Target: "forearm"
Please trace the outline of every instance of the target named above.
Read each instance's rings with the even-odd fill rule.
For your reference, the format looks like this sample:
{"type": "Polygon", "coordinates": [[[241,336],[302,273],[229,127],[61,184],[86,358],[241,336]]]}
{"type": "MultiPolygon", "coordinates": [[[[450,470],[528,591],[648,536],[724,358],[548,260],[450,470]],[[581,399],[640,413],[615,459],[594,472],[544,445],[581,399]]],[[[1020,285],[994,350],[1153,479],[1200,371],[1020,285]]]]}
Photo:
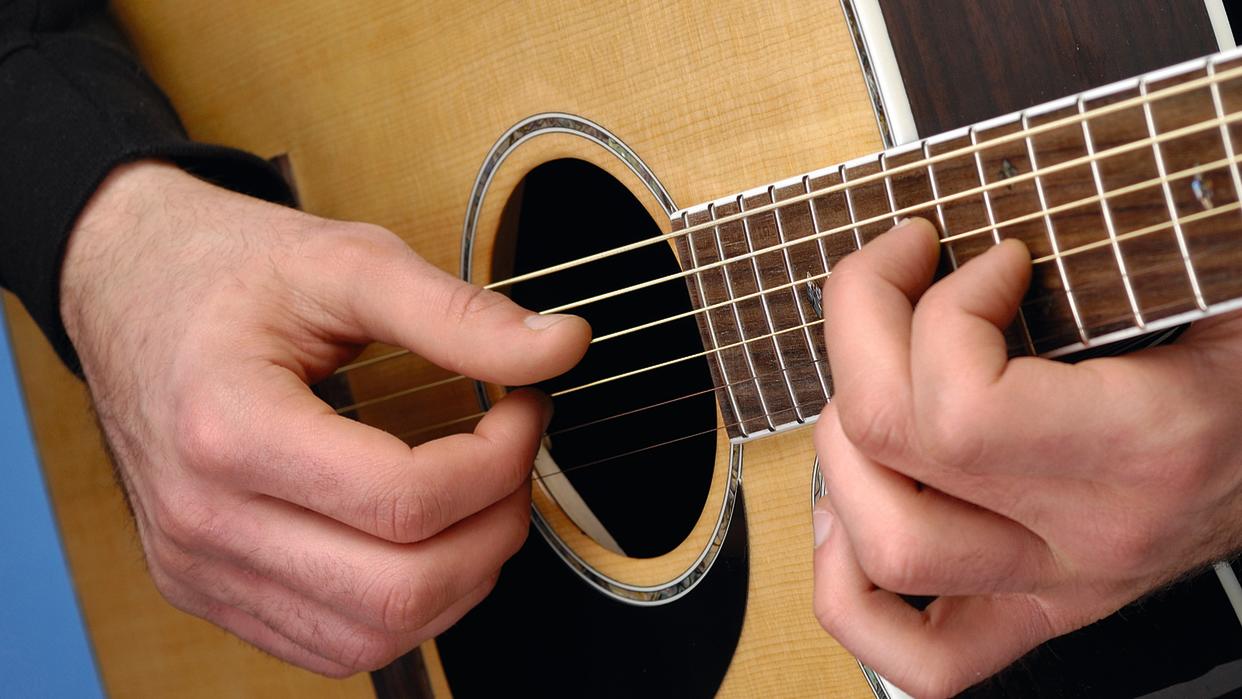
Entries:
{"type": "Polygon", "coordinates": [[[66,363],[77,371],[78,359],[59,316],[59,280],[66,242],[80,212],[107,174],[119,164],[150,157],[165,158],[196,174],[238,191],[272,200],[287,201],[290,195],[282,180],[260,159],[240,151],[194,143],[187,137],[170,104],[129,53],[107,21],[104,3],[87,0],[36,3],[30,0],[18,0],[0,8],[0,129],[6,136],[0,140],[0,240],[0,284],[18,294],[66,363]]]}

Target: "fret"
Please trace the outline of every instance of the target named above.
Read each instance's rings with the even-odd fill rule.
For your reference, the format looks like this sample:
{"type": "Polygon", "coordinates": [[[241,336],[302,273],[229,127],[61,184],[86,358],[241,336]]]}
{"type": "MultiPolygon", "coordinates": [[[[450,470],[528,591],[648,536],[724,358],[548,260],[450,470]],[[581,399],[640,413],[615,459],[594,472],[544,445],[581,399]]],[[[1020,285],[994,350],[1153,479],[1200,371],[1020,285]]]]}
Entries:
{"type": "MultiPolygon", "coordinates": [[[[896,226],[901,221],[901,217],[897,216],[895,212],[898,208],[895,203],[895,199],[891,177],[886,175],[883,180],[889,209],[894,214],[892,218],[893,225],[896,226]]],[[[887,173],[888,169],[886,165],[887,153],[881,153],[879,157],[879,163],[880,171],[887,173]]]]}
{"type": "MultiPolygon", "coordinates": [[[[1020,335],[1021,346],[1030,356],[1037,353],[1025,316],[1023,308],[1019,304],[1014,323],[1006,330],[1007,344],[1012,348],[1012,335],[1020,335]]],[[[974,155],[978,184],[987,186],[988,180],[985,174],[982,155],[978,133],[975,128],[971,127],[968,132],[971,145],[975,147],[974,155]]],[[[1002,239],[993,207],[990,192],[985,190],[983,194],[983,202],[994,245],[999,245],[1002,239]]]]}
{"type": "MultiPolygon", "coordinates": [[[[1146,324],[1140,311],[1123,255],[1118,241],[1109,203],[1105,197],[1105,191],[1098,161],[1094,159],[1096,152],[1090,126],[1090,119],[1083,119],[1080,124],[1087,154],[1093,158],[1090,167],[1096,191],[1100,197],[1099,206],[1114,255],[1123,285],[1136,325],[1142,329],[1146,324]]],[[[1081,97],[1076,102],[1079,114],[1086,113],[1085,101],[1081,97]]]]}
{"type": "MultiPolygon", "coordinates": [[[[790,364],[786,362],[782,344],[790,338],[791,333],[777,334],[777,326],[774,322],[766,293],[760,293],[759,299],[768,333],[771,334],[782,379],[789,394],[792,408],[796,421],[800,423],[806,421],[801,411],[790,372],[790,364]]],[[[747,251],[752,253],[759,248],[755,246],[751,230],[750,216],[744,216],[741,221],[746,243],[747,251]]],[[[764,292],[763,276],[760,269],[759,260],[760,254],[749,257],[757,287],[757,291],[764,292]]],[[[739,195],[736,199],[740,213],[746,211],[745,196],[739,195]]],[[[797,327],[791,323],[780,328],[797,327]]],[[[788,255],[788,248],[781,250],[784,255],[788,255]]]]}
{"type": "MultiPolygon", "coordinates": [[[[852,230],[855,243],[855,250],[859,250],[864,244],[859,227],[857,225],[858,218],[855,213],[855,208],[853,198],[853,191],[852,187],[847,186],[844,190],[849,218],[850,223],[854,224],[852,230]]],[[[845,166],[843,165],[839,167],[840,179],[843,184],[848,184],[848,177],[845,166]]]]}
{"type": "MultiPolygon", "coordinates": [[[[790,287],[789,292],[793,306],[796,310],[798,323],[803,326],[803,332],[806,347],[822,392],[822,398],[825,402],[830,397],[831,392],[826,375],[825,362],[820,360],[824,355],[818,350],[812,333],[812,328],[808,326],[808,316],[804,310],[799,285],[790,287]]],[[[791,247],[782,248],[783,256],[789,282],[796,282],[799,278],[796,272],[791,247]]],[[[788,241],[782,219],[782,208],[774,209],[777,238],[782,245],[788,241]]],[[[823,405],[817,395],[815,400],[808,405],[813,414],[817,414],[823,405]]],[[[779,200],[775,185],[768,188],[769,201],[775,203],[779,200]]],[[[802,399],[795,394],[796,404],[801,418],[802,399]]],[[[822,245],[818,245],[823,263],[827,264],[822,245]]],[[[822,336],[823,328],[815,326],[815,334],[822,336]]],[[[823,283],[822,279],[813,283],[821,288],[823,283]]],[[[807,207],[812,214],[813,225],[813,207],[807,207]]],[[[812,224],[812,236],[816,232],[812,224]]]]}
{"type": "MultiPolygon", "coordinates": [[[[742,302],[734,302],[729,305],[740,340],[749,373],[748,376],[753,378],[756,386],[756,396],[768,431],[775,431],[775,426],[771,417],[773,413],[768,404],[768,400],[763,387],[758,378],[760,374],[756,369],[755,355],[758,351],[757,342],[769,343],[773,338],[763,341],[752,341],[748,336],[741,312],[742,302]]],[[[729,263],[720,267],[725,281],[724,289],[729,299],[737,298],[729,263]]],[[[730,258],[726,253],[721,234],[721,225],[715,225],[712,229],[719,261],[730,258]]],[[[717,205],[711,204],[708,209],[711,221],[717,220],[717,205]]],[[[773,368],[773,363],[767,362],[766,367],[773,368]]],[[[766,364],[760,361],[760,367],[766,364]]],[[[764,333],[754,333],[759,336],[764,333]]]]}
{"type": "MultiPolygon", "coordinates": [[[[1065,266],[1055,228],[1051,215],[1045,213],[1043,216],[1051,252],[1054,257],[1062,289],[1070,309],[1076,331],[1080,341],[1085,346],[1090,342],[1083,323],[1065,266]]],[[[1028,159],[1032,172],[1038,171],[1039,167],[1034,144],[1030,136],[1024,136],[1023,140],[1026,146],[1028,159]]],[[[1041,177],[1037,175],[1033,178],[1041,210],[1046,212],[1049,207],[1048,200],[1041,177]]],[[[1030,130],[1030,120],[1025,112],[1020,118],[1023,131],[1030,130]]]]}
{"type": "MultiPolygon", "coordinates": [[[[933,201],[936,201],[935,208],[938,225],[941,237],[947,237],[950,233],[943,206],[940,200],[941,194],[933,167],[929,162],[926,169],[931,189],[933,201]]],[[[950,246],[948,250],[948,262],[952,268],[956,269],[960,266],[955,256],[953,248],[950,246]]],[[[931,154],[928,142],[924,139],[921,150],[924,160],[930,161],[931,154]]]]}
{"type": "MultiPolygon", "coordinates": [[[[1230,170],[1236,192],[1242,192],[1242,176],[1239,172],[1239,166],[1235,159],[1235,151],[1229,125],[1223,122],[1226,116],[1220,86],[1215,80],[1210,86],[1215,114],[1222,122],[1220,126],[1221,140],[1230,161],[1230,170]]],[[[1206,72],[1210,77],[1216,78],[1216,60],[1207,61],[1206,72]]],[[[1144,80],[1139,83],[1146,89],[1146,81],[1144,80]]]]}
{"type": "MultiPolygon", "coordinates": [[[[1188,256],[1194,268],[1203,302],[1210,306],[1242,294],[1242,275],[1228,253],[1236,243],[1241,218],[1234,213],[1189,220],[1191,216],[1238,200],[1232,165],[1210,168],[1200,166],[1229,158],[1228,146],[1232,145],[1228,130],[1223,137],[1219,128],[1210,128],[1178,138],[1176,142],[1161,144],[1160,148],[1165,166],[1170,173],[1196,167],[1201,170],[1197,180],[1183,179],[1169,184],[1188,256]],[[1206,196],[1201,200],[1196,191],[1197,187],[1206,196]]],[[[1175,100],[1155,100],[1150,106],[1155,128],[1164,133],[1220,118],[1211,86],[1204,86],[1188,91],[1175,100]]],[[[1218,87],[1224,113],[1235,113],[1242,105],[1238,101],[1241,84],[1235,78],[1218,87]]],[[[1149,80],[1148,91],[1153,92],[1199,78],[1207,78],[1208,71],[1206,67],[1169,78],[1149,80]]]]}
{"type": "MultiPolygon", "coordinates": [[[[1099,190],[1095,182],[1096,162],[1089,151],[1081,123],[1068,124],[1033,135],[1031,139],[1039,155],[1038,168],[1046,173],[1040,177],[1047,202],[1054,210],[1051,215],[1060,250],[1073,253],[1061,257],[1070,286],[1087,336],[1102,335],[1133,326],[1132,305],[1117,264],[1115,250],[1107,244],[1111,239],[1104,216],[1104,207],[1098,200],[1099,190]],[[1096,200],[1089,204],[1065,208],[1060,206],[1083,200],[1096,200]],[[1125,320],[1118,321],[1117,305],[1126,308],[1125,320]]],[[[1037,125],[1076,119],[1079,115],[1077,100],[1068,100],[1064,106],[1030,116],[1029,123],[1037,125]]],[[[1139,149],[1109,159],[1110,164],[1128,163],[1139,149]]]]}
{"type": "MultiPolygon", "coordinates": [[[[879,220],[890,211],[887,202],[888,197],[883,177],[863,183],[855,183],[849,190],[853,213],[858,221],[872,221],[858,225],[859,234],[857,242],[864,244],[877,237],[892,227],[888,220],[879,220]]],[[[854,181],[864,177],[871,177],[882,174],[879,156],[864,161],[846,165],[843,170],[850,181],[854,181]]]]}
{"type": "MultiPolygon", "coordinates": [[[[943,238],[951,238],[969,232],[987,228],[990,224],[986,211],[982,192],[963,197],[959,196],[942,204],[945,228],[941,232],[943,238]]],[[[967,153],[936,163],[931,166],[939,197],[949,198],[967,191],[977,189],[980,184],[974,154],[967,153]]],[[[955,269],[993,246],[992,238],[984,232],[951,240],[945,246],[951,253],[950,267],[941,270],[955,269]]],[[[928,152],[934,156],[973,146],[969,134],[929,139],[928,152]]]]}
{"type": "MultiPolygon", "coordinates": [[[[815,221],[820,231],[838,231],[819,237],[828,258],[828,270],[832,268],[842,258],[858,249],[858,241],[849,227],[854,219],[850,214],[849,199],[842,188],[829,194],[822,194],[811,199],[811,209],[815,215],[815,221]]],[[[841,168],[835,167],[830,170],[809,177],[808,181],[813,192],[845,185],[841,178],[841,168]]]]}
{"type": "MultiPolygon", "coordinates": [[[[1145,102],[1142,107],[1148,135],[1153,140],[1152,149],[1157,171],[1161,181],[1160,187],[1177,242],[1179,252],[1182,256],[1195,301],[1200,310],[1206,310],[1207,305],[1198,282],[1197,274],[1191,261],[1188,248],[1179,218],[1177,207],[1173,197],[1161,148],[1155,140],[1158,135],[1150,103],[1145,102]]],[[[1146,98],[1148,92],[1148,84],[1146,79],[1140,79],[1139,84],[1139,93],[1146,98]]]]}
{"type": "MultiPolygon", "coordinates": [[[[824,272],[828,273],[831,269],[824,237],[821,233],[825,229],[821,227],[816,209],[816,201],[813,197],[808,203],[811,220],[812,233],[815,237],[824,272]]],[[[808,195],[812,193],[811,177],[808,175],[801,178],[804,193],[808,195]]],[[[817,281],[818,285],[822,287],[826,280],[826,278],[817,281]]]]}
{"type": "MultiPolygon", "coordinates": [[[[728,400],[727,404],[722,402],[721,406],[731,435],[738,434],[743,437],[749,436],[745,427],[745,420],[735,388],[736,384],[731,378],[723,352],[716,351],[709,356],[715,361],[709,361],[709,366],[718,377],[715,382],[719,393],[722,389],[728,400]]],[[[697,314],[701,331],[709,350],[716,350],[723,345],[718,340],[714,322],[711,311],[697,314]]],[[[712,300],[706,293],[702,271],[690,276],[695,282],[691,290],[692,302],[697,301],[696,306],[701,308],[713,304],[712,300]]],[[[680,247],[684,249],[683,259],[689,259],[691,269],[697,269],[702,265],[695,250],[694,240],[695,234],[687,235],[688,241],[682,238],[680,247]]],[[[690,227],[689,214],[683,211],[680,220],[682,229],[690,227]]]]}

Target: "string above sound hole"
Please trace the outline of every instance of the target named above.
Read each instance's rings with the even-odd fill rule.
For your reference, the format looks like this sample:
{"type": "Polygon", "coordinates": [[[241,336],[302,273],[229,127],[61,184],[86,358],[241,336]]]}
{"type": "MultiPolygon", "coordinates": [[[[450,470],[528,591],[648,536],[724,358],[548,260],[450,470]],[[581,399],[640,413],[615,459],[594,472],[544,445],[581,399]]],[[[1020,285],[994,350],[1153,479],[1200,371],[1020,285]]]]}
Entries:
{"type": "MultiPolygon", "coordinates": [[[[690,533],[706,502],[715,460],[717,417],[710,373],[702,357],[555,397],[555,415],[548,429],[551,456],[594,515],[626,554],[638,558],[659,556],[675,548],[690,533]]],[[[660,230],[637,199],[608,173],[584,161],[563,158],[532,169],[506,206],[495,250],[494,279],[539,269],[661,234],[660,230]]],[[[527,308],[542,309],[607,292],[680,270],[671,246],[652,245],[512,286],[510,296],[527,308]]],[[[694,317],[686,317],[593,345],[577,368],[538,387],[551,394],[667,360],[704,351],[694,317]]],[[[604,300],[573,310],[590,322],[596,337],[692,310],[683,279],[604,300]]]]}

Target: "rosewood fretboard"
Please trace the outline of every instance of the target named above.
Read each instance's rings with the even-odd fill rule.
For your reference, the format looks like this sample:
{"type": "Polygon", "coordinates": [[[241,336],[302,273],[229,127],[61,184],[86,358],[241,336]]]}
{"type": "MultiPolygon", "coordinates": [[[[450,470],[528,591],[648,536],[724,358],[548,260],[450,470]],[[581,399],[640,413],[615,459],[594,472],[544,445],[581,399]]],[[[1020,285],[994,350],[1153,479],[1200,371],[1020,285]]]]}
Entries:
{"type": "Polygon", "coordinates": [[[824,346],[818,290],[835,264],[905,216],[923,216],[938,225],[943,243],[942,266],[946,273],[1006,237],[1023,239],[1035,259],[1031,287],[1007,336],[1012,354],[1062,355],[1233,309],[1242,299],[1242,216],[1237,192],[1242,189],[1238,162],[1242,145],[1242,54],[1234,51],[1125,81],[880,153],[683,210],[674,220],[674,230],[692,229],[677,241],[683,268],[700,270],[686,278],[700,326],[729,435],[741,441],[813,421],[833,392],[824,346]]]}

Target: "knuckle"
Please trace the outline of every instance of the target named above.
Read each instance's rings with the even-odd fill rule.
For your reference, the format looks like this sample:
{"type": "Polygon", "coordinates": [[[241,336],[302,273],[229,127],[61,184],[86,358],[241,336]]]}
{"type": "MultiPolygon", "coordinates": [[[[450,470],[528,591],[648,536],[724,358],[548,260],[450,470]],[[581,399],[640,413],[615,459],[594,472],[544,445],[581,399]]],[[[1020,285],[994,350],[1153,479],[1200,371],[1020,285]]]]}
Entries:
{"type": "Polygon", "coordinates": [[[848,623],[846,611],[839,595],[831,594],[821,594],[817,592],[814,599],[813,610],[816,618],[822,628],[830,634],[836,636],[839,630],[843,625],[848,623]]]}
{"type": "Polygon", "coordinates": [[[870,580],[879,587],[892,592],[910,594],[928,594],[933,580],[934,572],[922,547],[915,537],[898,530],[891,530],[881,535],[872,534],[863,538],[863,545],[857,552],[859,564],[870,580]]]}
{"type": "Polygon", "coordinates": [[[375,530],[384,538],[397,543],[412,543],[428,539],[449,525],[448,513],[452,511],[449,495],[428,484],[396,489],[387,495],[376,499],[375,516],[375,530]]]}
{"type": "Polygon", "coordinates": [[[376,625],[388,632],[399,633],[413,631],[423,626],[442,608],[447,606],[446,589],[440,578],[421,569],[390,572],[380,578],[372,587],[374,591],[370,595],[370,615],[376,625]]]}
{"type": "Polygon", "coordinates": [[[153,514],[154,521],[160,532],[173,544],[184,551],[193,551],[212,548],[221,548],[227,545],[229,538],[227,521],[214,506],[203,501],[201,497],[194,494],[181,494],[158,499],[153,514]]]}
{"type": "Polygon", "coordinates": [[[958,469],[969,469],[976,465],[982,451],[982,438],[977,426],[984,411],[977,396],[964,390],[947,391],[937,398],[932,408],[920,415],[916,423],[920,452],[930,461],[940,466],[958,469]]]}
{"type": "Polygon", "coordinates": [[[907,439],[905,422],[902,418],[902,406],[891,396],[882,391],[866,390],[854,396],[849,401],[838,404],[839,418],[842,430],[848,440],[863,453],[875,457],[890,456],[904,452],[907,439]]]}
{"type": "Polygon", "coordinates": [[[402,654],[404,649],[388,635],[364,629],[352,629],[347,633],[347,637],[338,643],[341,649],[339,662],[351,673],[374,671],[387,665],[402,654]]]}
{"type": "Polygon", "coordinates": [[[478,286],[461,284],[457,286],[452,290],[445,306],[445,314],[458,325],[466,325],[489,310],[508,301],[506,297],[496,292],[488,290],[478,286]]]}
{"type": "Polygon", "coordinates": [[[239,461],[237,450],[240,441],[220,416],[225,412],[218,409],[219,401],[201,391],[191,392],[178,408],[173,440],[173,448],[179,463],[193,471],[207,475],[226,475],[232,472],[239,461]]]}

